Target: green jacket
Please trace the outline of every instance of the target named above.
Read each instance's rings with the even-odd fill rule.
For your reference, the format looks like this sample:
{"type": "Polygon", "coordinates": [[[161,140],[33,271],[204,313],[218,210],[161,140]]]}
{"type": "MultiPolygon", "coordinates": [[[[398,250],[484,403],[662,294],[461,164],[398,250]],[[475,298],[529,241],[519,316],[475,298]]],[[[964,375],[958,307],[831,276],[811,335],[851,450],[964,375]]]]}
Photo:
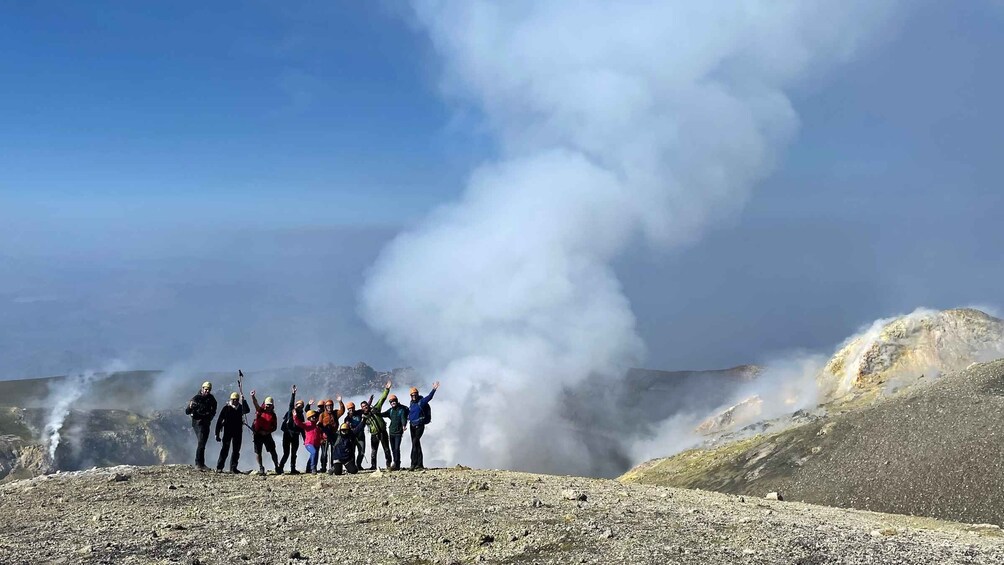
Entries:
{"type": "Polygon", "coordinates": [[[370,407],[370,411],[366,418],[369,428],[370,434],[378,434],[386,431],[386,424],[380,412],[384,403],[388,396],[390,391],[390,388],[385,388],[382,393],[379,399],[370,407]]]}
{"type": "Polygon", "coordinates": [[[382,417],[386,417],[390,419],[389,430],[389,434],[394,435],[402,435],[408,423],[409,409],[400,404],[395,409],[395,406],[380,414],[382,417]]]}

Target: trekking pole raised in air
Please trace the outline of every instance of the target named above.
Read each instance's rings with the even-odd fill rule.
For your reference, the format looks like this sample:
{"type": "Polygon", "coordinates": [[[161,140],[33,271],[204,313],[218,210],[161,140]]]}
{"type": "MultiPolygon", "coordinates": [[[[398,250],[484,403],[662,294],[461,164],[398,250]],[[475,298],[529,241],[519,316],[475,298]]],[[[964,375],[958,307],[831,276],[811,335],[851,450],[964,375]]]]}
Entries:
{"type": "MultiPolygon", "coordinates": [[[[242,404],[247,402],[244,398],[243,387],[243,382],[244,376],[242,370],[239,369],[238,388],[241,396],[241,400],[242,404]]],[[[244,413],[242,406],[240,412],[241,410],[244,425],[250,430],[252,429],[247,420],[247,415],[248,414],[244,413]]]]}

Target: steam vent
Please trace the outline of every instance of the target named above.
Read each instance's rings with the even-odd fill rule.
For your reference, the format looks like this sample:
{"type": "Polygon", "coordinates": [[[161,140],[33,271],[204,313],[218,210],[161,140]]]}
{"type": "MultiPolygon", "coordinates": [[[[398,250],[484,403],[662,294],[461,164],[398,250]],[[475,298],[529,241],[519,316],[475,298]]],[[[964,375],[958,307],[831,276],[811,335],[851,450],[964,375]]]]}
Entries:
{"type": "Polygon", "coordinates": [[[943,311],[919,311],[900,317],[879,321],[846,342],[816,376],[820,389],[819,406],[769,421],[761,421],[736,432],[720,435],[703,447],[643,463],[619,478],[623,482],[694,488],[758,497],[777,491],[787,500],[977,523],[1004,524],[1004,458],[1004,393],[1004,322],[976,309],[954,309],[943,311]]]}
{"type": "Polygon", "coordinates": [[[912,385],[924,377],[935,377],[943,373],[960,370],[975,362],[991,360],[1004,357],[1004,321],[976,309],[961,308],[941,311],[920,310],[905,316],[879,321],[866,331],[853,337],[832,357],[818,377],[819,383],[825,399],[834,400],[846,395],[870,391],[888,384],[895,387],[912,385]]]}

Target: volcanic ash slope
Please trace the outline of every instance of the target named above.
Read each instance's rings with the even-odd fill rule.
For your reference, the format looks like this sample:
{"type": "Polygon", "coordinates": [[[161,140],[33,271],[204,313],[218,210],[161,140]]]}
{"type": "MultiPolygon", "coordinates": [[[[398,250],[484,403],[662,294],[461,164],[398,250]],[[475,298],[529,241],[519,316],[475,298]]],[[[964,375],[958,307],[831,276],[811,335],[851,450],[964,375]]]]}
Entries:
{"type": "Polygon", "coordinates": [[[951,371],[983,356],[999,354],[1002,322],[975,310],[952,310],[938,313],[922,313],[891,321],[851,341],[834,356],[820,377],[821,384],[831,386],[824,416],[808,418],[786,429],[720,442],[714,446],[644,463],[621,477],[622,481],[706,489],[757,496],[777,490],[790,500],[974,522],[1004,523],[1004,389],[1004,360],[982,363],[934,377],[939,371],[951,371]]]}
{"type": "Polygon", "coordinates": [[[0,486],[0,563],[413,563],[653,563],[714,564],[947,563],[996,564],[1004,562],[1004,541],[998,528],[947,523],[930,519],[878,514],[643,485],[624,485],[616,481],[462,469],[364,474],[353,476],[237,476],[202,473],[183,466],[123,467],[39,477],[0,486]]]}

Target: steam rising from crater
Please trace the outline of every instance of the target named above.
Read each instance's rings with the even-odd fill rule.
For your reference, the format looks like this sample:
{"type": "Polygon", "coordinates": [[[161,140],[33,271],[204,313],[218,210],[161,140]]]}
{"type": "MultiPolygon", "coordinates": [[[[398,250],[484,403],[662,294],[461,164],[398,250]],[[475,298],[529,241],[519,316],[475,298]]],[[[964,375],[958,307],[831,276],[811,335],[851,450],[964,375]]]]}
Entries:
{"type": "MultiPolygon", "coordinates": [[[[436,433],[430,434],[434,452],[477,465],[592,474],[602,465],[584,443],[616,441],[616,430],[585,432],[559,417],[561,387],[594,374],[614,374],[642,360],[645,348],[635,329],[635,319],[610,262],[632,244],[671,246],[693,241],[709,224],[735,214],[796,132],[798,118],[785,92],[807,75],[853,56],[863,39],[882,24],[892,7],[890,2],[614,2],[414,0],[414,12],[443,61],[446,94],[477,109],[501,146],[499,158],[476,169],[459,201],[443,207],[389,245],[374,266],[361,297],[364,318],[404,354],[444,381],[436,433]]],[[[596,398],[595,411],[604,410],[604,398],[596,398]]]]}
{"type": "Polygon", "coordinates": [[[42,441],[46,445],[50,461],[55,459],[56,452],[63,438],[65,421],[74,405],[87,393],[93,383],[100,381],[116,372],[127,370],[124,362],[115,359],[107,365],[100,373],[90,370],[80,373],[71,375],[59,380],[49,381],[49,394],[43,402],[43,409],[48,410],[42,434],[42,441]]]}

